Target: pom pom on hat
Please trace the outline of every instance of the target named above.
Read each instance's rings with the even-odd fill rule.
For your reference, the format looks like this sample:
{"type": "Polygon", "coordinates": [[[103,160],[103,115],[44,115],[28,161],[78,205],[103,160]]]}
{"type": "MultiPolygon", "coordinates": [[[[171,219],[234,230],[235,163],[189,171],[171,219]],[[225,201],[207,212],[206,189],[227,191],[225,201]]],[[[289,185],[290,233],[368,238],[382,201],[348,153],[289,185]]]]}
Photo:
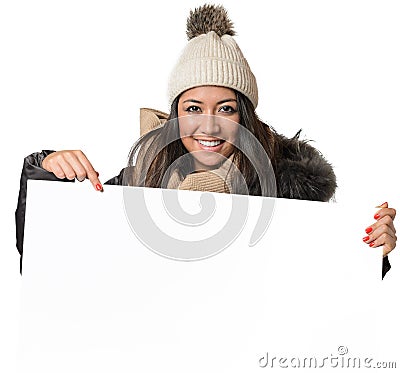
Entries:
{"type": "Polygon", "coordinates": [[[208,5],[204,5],[204,6],[197,8],[193,11],[190,11],[190,14],[187,20],[187,29],[186,34],[189,40],[200,35],[213,31],[220,37],[226,35],[234,36],[236,34],[233,28],[233,23],[228,17],[227,11],[222,6],[208,5]]]}
{"type": "Polygon", "coordinates": [[[247,61],[233,37],[235,34],[232,21],[228,18],[227,11],[222,6],[204,5],[190,12],[187,22],[187,29],[186,33],[189,41],[170,75],[168,87],[168,94],[169,106],[182,93],[191,88],[210,85],[230,88],[245,95],[256,109],[258,102],[258,90],[256,80],[247,61]]]}

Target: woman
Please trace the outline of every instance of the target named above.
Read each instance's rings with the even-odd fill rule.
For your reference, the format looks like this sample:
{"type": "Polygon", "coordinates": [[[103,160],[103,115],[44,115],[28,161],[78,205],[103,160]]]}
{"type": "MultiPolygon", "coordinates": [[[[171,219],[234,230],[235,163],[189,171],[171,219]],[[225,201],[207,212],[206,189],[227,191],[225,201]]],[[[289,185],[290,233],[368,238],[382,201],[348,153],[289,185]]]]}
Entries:
{"type": "MultiPolygon", "coordinates": [[[[106,184],[207,190],[266,196],[323,201],[327,201],[333,196],[336,186],[336,178],[331,166],[320,153],[306,142],[299,140],[299,133],[289,140],[259,120],[255,112],[258,102],[258,90],[256,80],[244,56],[233,38],[235,34],[225,9],[220,6],[205,5],[191,13],[187,23],[187,35],[189,40],[170,76],[168,93],[171,110],[167,121],[142,136],[131,150],[129,165],[106,184]],[[219,176],[215,182],[210,182],[213,174],[219,176]]],[[[69,180],[83,180],[88,178],[96,190],[102,191],[99,175],[82,151],[65,150],[56,152],[46,151],[30,155],[25,160],[16,215],[17,227],[17,246],[22,258],[26,191],[26,179],[69,180]]],[[[374,247],[383,247],[383,277],[390,268],[387,256],[395,247],[397,238],[393,222],[396,212],[385,203],[374,217],[376,221],[367,228],[364,242],[374,247]]]]}

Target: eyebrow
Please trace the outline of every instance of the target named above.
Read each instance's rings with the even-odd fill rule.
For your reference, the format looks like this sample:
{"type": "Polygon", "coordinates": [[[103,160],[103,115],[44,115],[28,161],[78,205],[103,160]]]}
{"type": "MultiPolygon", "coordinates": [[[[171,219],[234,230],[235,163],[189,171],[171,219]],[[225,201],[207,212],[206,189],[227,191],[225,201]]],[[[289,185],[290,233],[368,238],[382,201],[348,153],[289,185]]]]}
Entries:
{"type": "MultiPolygon", "coordinates": [[[[232,98],[227,98],[229,99],[220,100],[222,101],[217,102],[217,106],[218,105],[228,102],[237,102],[237,100],[232,98]]],[[[201,104],[203,104],[203,102],[195,99],[190,99],[183,101],[183,103],[191,102],[201,104]]]]}

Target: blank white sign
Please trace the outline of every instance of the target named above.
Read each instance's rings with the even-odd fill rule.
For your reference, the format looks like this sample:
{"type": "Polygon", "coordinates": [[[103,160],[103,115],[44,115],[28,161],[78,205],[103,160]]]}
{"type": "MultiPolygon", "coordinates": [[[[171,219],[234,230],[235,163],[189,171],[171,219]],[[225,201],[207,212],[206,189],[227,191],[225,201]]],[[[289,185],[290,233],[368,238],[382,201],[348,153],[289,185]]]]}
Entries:
{"type": "MultiPolygon", "coordinates": [[[[341,356],[374,358],[380,347],[378,305],[370,299],[376,299],[381,279],[381,250],[371,249],[361,241],[365,227],[370,223],[369,212],[352,209],[338,204],[209,193],[216,203],[214,213],[200,225],[185,225],[166,212],[161,189],[106,186],[103,193],[93,191],[88,184],[39,181],[29,181],[25,232],[20,347],[18,360],[20,372],[181,372],[257,372],[273,358],[276,367],[280,358],[286,357],[286,364],[301,359],[314,357],[322,365],[324,357],[341,356]],[[224,222],[232,218],[235,203],[242,206],[248,203],[247,215],[241,230],[223,250],[202,260],[176,260],[157,253],[146,245],[135,230],[136,221],[128,221],[126,209],[137,208],[133,216],[151,215],[154,225],[149,224],[149,232],[160,230],[169,237],[186,242],[189,251],[197,241],[230,229],[224,222]],[[265,200],[273,210],[273,216],[264,235],[253,247],[248,245],[265,200]],[[126,207],[126,195],[131,196],[126,207]]],[[[178,198],[184,211],[188,213],[199,212],[201,192],[169,190],[164,193],[178,198]]]]}

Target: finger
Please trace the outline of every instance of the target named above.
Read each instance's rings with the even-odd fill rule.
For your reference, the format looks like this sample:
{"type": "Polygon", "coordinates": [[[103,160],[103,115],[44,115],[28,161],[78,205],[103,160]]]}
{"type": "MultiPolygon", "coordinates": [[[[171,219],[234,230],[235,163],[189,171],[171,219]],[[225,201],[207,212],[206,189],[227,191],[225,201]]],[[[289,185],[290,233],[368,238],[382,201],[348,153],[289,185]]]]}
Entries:
{"type": "Polygon", "coordinates": [[[58,164],[62,170],[65,176],[68,180],[73,180],[76,176],[75,172],[73,168],[68,161],[64,158],[60,158],[58,162],[58,164]]]}
{"type": "Polygon", "coordinates": [[[373,230],[377,229],[378,227],[387,225],[393,232],[396,232],[393,221],[390,215],[386,215],[382,217],[377,221],[370,226],[370,227],[373,230]]]}
{"type": "MultiPolygon", "coordinates": [[[[76,179],[80,182],[84,181],[87,177],[86,174],[86,170],[84,170],[84,176],[81,176],[77,175],[76,179]]],[[[97,177],[99,177],[99,174],[96,170],[97,177]]]]}
{"type": "Polygon", "coordinates": [[[57,178],[62,179],[66,178],[66,176],[62,168],[58,163],[56,163],[49,165],[49,166],[46,170],[53,173],[57,178]]]}
{"type": "Polygon", "coordinates": [[[386,225],[384,225],[377,228],[373,231],[363,238],[363,240],[366,244],[370,244],[372,242],[376,240],[381,236],[385,234],[390,236],[394,239],[396,240],[396,235],[390,227],[386,225]]]}
{"type": "Polygon", "coordinates": [[[385,257],[394,249],[396,245],[394,244],[393,246],[388,244],[384,244],[383,247],[383,257],[385,257]]]}
{"type": "Polygon", "coordinates": [[[373,241],[368,245],[371,247],[383,247],[383,255],[387,255],[389,253],[395,248],[396,244],[396,239],[391,236],[385,233],[380,236],[374,241],[373,241]]]}
{"type": "Polygon", "coordinates": [[[49,155],[44,159],[42,163],[42,167],[47,171],[53,173],[57,178],[62,179],[66,178],[66,176],[60,164],[59,163],[60,155],[59,153],[56,158],[56,152],[49,155]]]}
{"type": "Polygon", "coordinates": [[[77,157],[84,168],[86,172],[86,177],[89,179],[93,186],[95,190],[99,191],[103,191],[103,187],[98,177],[99,176],[98,172],[94,169],[90,161],[89,161],[84,153],[80,151],[79,150],[76,154],[77,157]]]}
{"type": "Polygon", "coordinates": [[[71,152],[65,153],[64,157],[65,159],[69,164],[72,168],[75,174],[75,176],[78,181],[82,181],[86,179],[87,175],[87,173],[84,167],[77,156],[76,157],[75,150],[71,152]]]}
{"type": "Polygon", "coordinates": [[[87,171],[88,177],[94,188],[98,191],[103,191],[103,187],[101,182],[98,177],[98,173],[94,170],[87,171]]]}
{"type": "Polygon", "coordinates": [[[385,216],[390,216],[392,220],[394,220],[396,216],[396,209],[392,208],[385,207],[376,212],[375,216],[374,214],[374,219],[377,220],[385,216]]]}

